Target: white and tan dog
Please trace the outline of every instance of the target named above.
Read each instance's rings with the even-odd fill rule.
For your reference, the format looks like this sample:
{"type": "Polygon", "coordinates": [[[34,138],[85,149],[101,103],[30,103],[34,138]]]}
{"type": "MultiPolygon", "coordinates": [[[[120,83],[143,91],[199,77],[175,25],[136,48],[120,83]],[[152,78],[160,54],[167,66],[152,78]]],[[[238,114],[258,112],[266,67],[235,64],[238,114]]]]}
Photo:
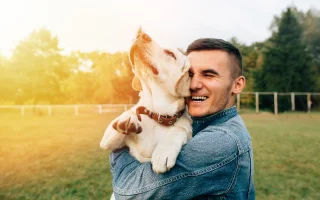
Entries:
{"type": "Polygon", "coordinates": [[[110,123],[103,136],[100,146],[104,149],[115,150],[123,147],[128,146],[132,155],[140,162],[152,161],[153,170],[157,173],[163,173],[169,170],[175,165],[176,159],[182,147],[192,136],[191,120],[188,116],[185,110],[185,102],[184,98],[190,95],[189,87],[190,85],[190,78],[188,72],[190,65],[186,56],[176,49],[163,49],[146,34],[139,30],[136,40],[132,46],[130,52],[130,59],[135,76],[132,83],[133,88],[140,91],[140,99],[137,105],[122,114],[110,123]]]}

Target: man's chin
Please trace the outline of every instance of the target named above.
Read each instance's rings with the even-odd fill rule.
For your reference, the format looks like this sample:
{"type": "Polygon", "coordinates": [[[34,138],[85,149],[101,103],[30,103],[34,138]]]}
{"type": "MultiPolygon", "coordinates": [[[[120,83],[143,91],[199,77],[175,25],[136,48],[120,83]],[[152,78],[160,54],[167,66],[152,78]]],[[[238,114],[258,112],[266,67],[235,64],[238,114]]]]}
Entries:
{"type": "Polygon", "coordinates": [[[206,116],[206,113],[202,111],[199,111],[199,108],[194,109],[192,108],[190,109],[188,108],[189,115],[193,117],[202,117],[206,116]]]}

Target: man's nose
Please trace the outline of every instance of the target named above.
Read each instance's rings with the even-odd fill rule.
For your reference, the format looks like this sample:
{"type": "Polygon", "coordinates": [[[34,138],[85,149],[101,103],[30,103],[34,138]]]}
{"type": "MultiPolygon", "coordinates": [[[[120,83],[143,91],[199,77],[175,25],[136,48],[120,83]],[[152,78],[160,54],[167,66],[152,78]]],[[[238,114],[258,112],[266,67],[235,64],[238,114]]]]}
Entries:
{"type": "Polygon", "coordinates": [[[203,86],[201,79],[198,75],[194,74],[191,79],[190,89],[193,91],[197,90],[202,88],[203,86]]]}
{"type": "Polygon", "coordinates": [[[137,40],[139,40],[143,42],[151,42],[152,40],[150,36],[145,33],[141,32],[138,34],[137,35],[137,40]]]}

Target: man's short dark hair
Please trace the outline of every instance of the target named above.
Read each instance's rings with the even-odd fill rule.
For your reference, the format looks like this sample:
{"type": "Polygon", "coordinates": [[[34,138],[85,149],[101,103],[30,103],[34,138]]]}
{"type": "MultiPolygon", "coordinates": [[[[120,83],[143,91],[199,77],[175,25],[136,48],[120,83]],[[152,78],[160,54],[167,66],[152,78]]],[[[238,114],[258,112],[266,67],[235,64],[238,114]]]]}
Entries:
{"type": "Polygon", "coordinates": [[[194,51],[213,50],[219,50],[224,51],[228,53],[231,59],[232,67],[231,75],[233,79],[234,79],[242,75],[242,57],[240,52],[239,49],[230,43],[225,41],[221,39],[209,38],[203,38],[196,40],[189,45],[187,49],[187,55],[192,52],[194,51]]]}

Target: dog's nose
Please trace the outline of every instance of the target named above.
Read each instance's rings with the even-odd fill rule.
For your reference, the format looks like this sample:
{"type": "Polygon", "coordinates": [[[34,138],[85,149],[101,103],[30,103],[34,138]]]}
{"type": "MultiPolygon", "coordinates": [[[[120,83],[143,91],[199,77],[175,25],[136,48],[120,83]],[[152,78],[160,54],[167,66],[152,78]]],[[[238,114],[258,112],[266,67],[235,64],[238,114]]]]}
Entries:
{"type": "Polygon", "coordinates": [[[139,39],[145,42],[151,42],[152,40],[150,36],[142,32],[141,33],[137,35],[137,39],[139,39]]]}

